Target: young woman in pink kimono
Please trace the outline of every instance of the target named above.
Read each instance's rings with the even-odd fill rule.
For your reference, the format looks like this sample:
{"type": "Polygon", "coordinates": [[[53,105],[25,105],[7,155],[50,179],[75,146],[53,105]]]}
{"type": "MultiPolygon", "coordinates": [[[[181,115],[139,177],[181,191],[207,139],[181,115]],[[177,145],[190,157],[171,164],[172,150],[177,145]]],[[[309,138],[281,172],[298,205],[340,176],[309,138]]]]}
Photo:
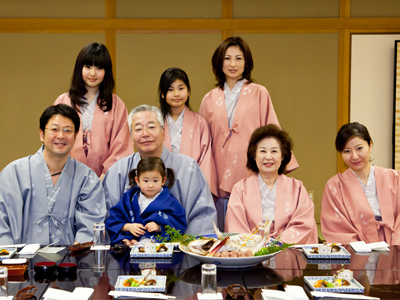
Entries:
{"type": "Polygon", "coordinates": [[[190,110],[189,102],[189,98],[191,91],[189,80],[187,74],[182,69],[176,68],[168,68],[161,76],[158,89],[160,106],[164,120],[164,134],[165,132],[164,146],[173,153],[180,153],[188,156],[196,160],[207,181],[212,193],[217,197],[216,173],[211,144],[211,137],[210,130],[206,121],[198,114],[190,110]]]}
{"type": "Polygon", "coordinates": [[[80,52],[76,60],[72,78],[71,86],[68,92],[59,96],[53,105],[61,103],[72,106],[79,113],[81,120],[81,127],[77,135],[75,144],[71,152],[71,157],[89,166],[102,179],[110,166],[116,161],[133,153],[133,146],[129,130],[127,119],[128,113],[125,105],[123,101],[113,93],[114,83],[111,58],[107,49],[104,45],[96,43],[91,43],[84,47],[80,52]]]}
{"type": "Polygon", "coordinates": [[[363,241],[370,243],[384,241],[392,245],[400,245],[400,201],[400,172],[390,169],[385,169],[371,164],[372,140],[367,129],[364,125],[355,122],[343,125],[337,135],[335,143],[337,151],[341,153],[344,161],[348,168],[344,173],[337,174],[328,181],[325,187],[321,208],[321,226],[322,232],[327,242],[339,242],[345,244],[356,241],[363,241]]]}
{"type": "Polygon", "coordinates": [[[283,175],[292,157],[292,142],[288,134],[274,125],[266,125],[255,130],[252,135],[248,146],[246,167],[255,174],[236,183],[233,188],[228,205],[225,224],[225,231],[239,233],[249,233],[262,222],[271,221],[270,237],[277,238],[286,243],[318,243],[318,236],[316,224],[314,218],[314,205],[301,181],[283,175]]]}
{"type": "MultiPolygon", "coordinates": [[[[251,171],[245,169],[247,145],[251,135],[256,128],[270,123],[280,127],[269,93],[265,87],[254,83],[251,74],[253,67],[253,58],[249,47],[246,42],[239,37],[230,37],[221,43],[215,51],[212,58],[213,71],[217,80],[217,88],[212,90],[204,96],[198,113],[206,120],[210,128],[213,141],[212,149],[217,173],[218,200],[216,206],[218,211],[219,227],[223,226],[224,213],[226,209],[227,202],[233,186],[238,181],[251,175],[251,171]]],[[[291,160],[287,167],[287,173],[299,167],[293,155],[291,160]]]]}

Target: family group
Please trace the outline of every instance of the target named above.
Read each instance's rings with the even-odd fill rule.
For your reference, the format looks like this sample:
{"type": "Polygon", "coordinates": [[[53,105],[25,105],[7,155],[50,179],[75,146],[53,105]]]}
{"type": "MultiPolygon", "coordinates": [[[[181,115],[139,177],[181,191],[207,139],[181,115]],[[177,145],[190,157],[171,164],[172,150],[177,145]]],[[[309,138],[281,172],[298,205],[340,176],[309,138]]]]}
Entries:
{"type": "MultiPolygon", "coordinates": [[[[252,76],[253,60],[249,45],[239,37],[229,37],[219,45],[212,56],[212,67],[217,82],[216,87],[204,96],[198,114],[191,110],[189,100],[191,88],[187,74],[180,68],[168,68],[161,76],[158,88],[160,108],[143,104],[136,107],[129,113],[123,101],[113,93],[114,83],[111,58],[106,47],[102,44],[92,43],[84,47],[77,57],[69,91],[59,98],[41,114],[39,130],[42,145],[36,154],[14,161],[4,168],[0,174],[0,240],[2,244],[37,243],[47,245],[52,243],[66,245],[93,240],[93,223],[105,222],[110,242],[130,245],[151,239],[158,235],[166,236],[166,225],[189,234],[214,234],[213,221],[225,232],[250,233],[262,223],[271,220],[270,236],[287,243],[318,243],[318,233],[314,215],[314,205],[301,181],[285,175],[299,167],[292,151],[293,142],[288,133],[281,129],[267,88],[253,82],[252,76]]],[[[356,122],[343,125],[336,137],[336,147],[348,168],[345,172],[332,177],[325,186],[321,209],[321,230],[327,242],[347,244],[354,241],[376,242],[385,241],[389,244],[400,244],[400,189],[399,172],[373,165],[370,158],[373,142],[365,126],[356,122]]]]}

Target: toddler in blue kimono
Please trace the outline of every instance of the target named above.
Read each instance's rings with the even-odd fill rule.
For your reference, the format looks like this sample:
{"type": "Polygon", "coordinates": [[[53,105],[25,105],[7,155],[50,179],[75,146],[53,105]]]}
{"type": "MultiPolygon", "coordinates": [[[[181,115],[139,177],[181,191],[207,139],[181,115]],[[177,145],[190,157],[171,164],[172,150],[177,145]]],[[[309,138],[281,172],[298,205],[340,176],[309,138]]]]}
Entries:
{"type": "Polygon", "coordinates": [[[123,195],[121,200],[114,206],[110,209],[108,218],[106,221],[106,228],[109,234],[112,244],[123,242],[127,245],[131,245],[145,241],[156,235],[165,236],[165,226],[169,226],[181,231],[182,235],[187,227],[187,225],[184,208],[174,196],[169,193],[169,189],[173,186],[175,179],[175,175],[173,170],[169,168],[166,169],[162,160],[158,157],[145,157],[139,162],[136,169],[131,170],[129,174],[130,186],[132,187],[123,195]],[[166,182],[169,186],[163,186],[166,182]]]}

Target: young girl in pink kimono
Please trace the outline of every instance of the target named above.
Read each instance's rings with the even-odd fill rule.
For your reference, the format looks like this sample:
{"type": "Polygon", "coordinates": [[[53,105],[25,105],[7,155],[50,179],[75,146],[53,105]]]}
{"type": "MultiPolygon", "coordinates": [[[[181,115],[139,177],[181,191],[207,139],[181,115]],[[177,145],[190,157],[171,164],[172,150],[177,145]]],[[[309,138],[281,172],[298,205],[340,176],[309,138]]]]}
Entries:
{"type": "Polygon", "coordinates": [[[112,93],[114,88],[114,83],[111,58],[107,49],[104,45],[96,43],[92,43],[85,46],[80,52],[76,60],[72,78],[71,86],[68,92],[59,96],[53,105],[63,103],[71,106],[79,113],[81,120],[81,127],[77,135],[75,144],[70,154],[71,157],[85,164],[95,171],[98,176],[102,179],[110,166],[116,161],[133,153],[133,146],[129,131],[127,119],[128,113],[125,105],[121,99],[112,93]]]}
{"type": "Polygon", "coordinates": [[[322,232],[327,242],[348,244],[357,241],[363,241],[370,243],[384,241],[391,245],[400,245],[400,220],[398,216],[400,212],[400,175],[398,171],[383,168],[371,164],[372,140],[367,129],[364,125],[355,122],[343,125],[337,135],[335,143],[337,151],[341,153],[344,161],[348,168],[344,173],[337,174],[328,181],[325,187],[321,208],[321,226],[322,232]]]}
{"type": "Polygon", "coordinates": [[[212,152],[210,131],[207,122],[198,114],[190,110],[189,99],[191,88],[187,74],[182,69],[176,68],[168,68],[161,76],[158,89],[160,106],[164,120],[164,134],[165,132],[164,146],[169,150],[175,153],[180,153],[188,156],[196,160],[207,181],[212,193],[217,196],[216,175],[215,166],[212,152]]]}
{"type": "Polygon", "coordinates": [[[270,232],[270,237],[278,238],[287,243],[318,243],[318,236],[316,224],[314,218],[314,205],[301,181],[283,175],[292,157],[292,142],[288,134],[274,125],[268,125],[256,129],[252,135],[247,149],[247,168],[255,173],[251,176],[241,180],[234,185],[228,205],[225,224],[225,231],[239,233],[249,233],[261,223],[272,221],[270,232]]]}
{"type": "MultiPolygon", "coordinates": [[[[248,142],[253,131],[258,127],[269,124],[274,124],[280,127],[269,93],[265,87],[254,83],[251,74],[253,67],[253,58],[249,47],[246,42],[239,37],[230,37],[221,43],[215,51],[212,60],[213,71],[217,80],[217,88],[212,90],[204,96],[198,113],[206,120],[210,128],[213,141],[212,149],[216,167],[217,176],[218,198],[221,198],[216,202],[220,229],[222,226],[227,202],[233,186],[238,181],[251,175],[252,171],[246,170],[246,154],[248,142]]],[[[292,159],[287,168],[287,173],[299,167],[293,155],[292,159]]]]}

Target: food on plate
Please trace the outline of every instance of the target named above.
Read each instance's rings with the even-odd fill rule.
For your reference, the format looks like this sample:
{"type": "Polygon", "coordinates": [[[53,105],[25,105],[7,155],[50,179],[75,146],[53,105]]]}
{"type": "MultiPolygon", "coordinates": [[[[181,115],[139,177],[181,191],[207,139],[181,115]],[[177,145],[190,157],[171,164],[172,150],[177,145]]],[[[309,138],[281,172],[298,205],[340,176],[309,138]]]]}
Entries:
{"type": "MultiPolygon", "coordinates": [[[[331,252],[339,252],[341,250],[340,246],[339,246],[335,243],[331,244],[330,243],[331,252]]],[[[319,248],[317,247],[312,247],[310,253],[313,254],[319,254],[319,248]]]]}
{"type": "Polygon", "coordinates": [[[214,229],[218,238],[219,239],[209,238],[196,239],[188,243],[187,247],[190,252],[203,256],[216,257],[232,257],[232,258],[257,256],[271,254],[279,251],[290,246],[289,244],[283,244],[277,241],[271,242],[271,244],[265,247],[266,242],[269,237],[269,232],[271,221],[265,224],[264,232],[264,236],[262,237],[251,234],[240,234],[230,237],[228,236],[222,239],[222,234],[214,224],[214,229]]]}
{"type": "Polygon", "coordinates": [[[350,286],[351,284],[348,280],[344,279],[341,279],[337,278],[334,276],[332,280],[321,279],[315,282],[313,285],[316,288],[326,287],[327,288],[333,288],[343,286],[350,286]]]}
{"type": "Polygon", "coordinates": [[[8,255],[10,253],[5,249],[0,249],[0,256],[4,255],[8,255]]]}
{"type": "Polygon", "coordinates": [[[149,252],[149,253],[160,252],[168,251],[168,246],[167,248],[165,244],[161,244],[157,246],[155,244],[154,247],[155,251],[152,251],[150,246],[146,248],[151,250],[147,251],[145,246],[142,246],[138,247],[138,252],[142,253],[149,252]]]}
{"type": "Polygon", "coordinates": [[[81,243],[76,244],[68,247],[68,250],[72,252],[82,251],[88,249],[95,244],[94,243],[92,240],[91,242],[81,243]]]}
{"type": "Polygon", "coordinates": [[[312,250],[309,252],[313,254],[318,254],[319,252],[318,247],[312,247],[312,250]]]}
{"type": "Polygon", "coordinates": [[[137,279],[132,277],[133,278],[129,278],[123,281],[123,286],[130,287],[138,287],[141,285],[146,285],[144,286],[152,285],[156,285],[157,283],[158,282],[154,279],[147,279],[145,276],[144,278],[142,277],[137,279]]]}
{"type": "Polygon", "coordinates": [[[144,283],[145,286],[153,285],[156,285],[157,283],[155,279],[151,279],[144,283]]]}
{"type": "Polygon", "coordinates": [[[124,281],[123,282],[123,286],[130,287],[138,287],[140,282],[141,281],[134,278],[129,278],[124,281]]]}

